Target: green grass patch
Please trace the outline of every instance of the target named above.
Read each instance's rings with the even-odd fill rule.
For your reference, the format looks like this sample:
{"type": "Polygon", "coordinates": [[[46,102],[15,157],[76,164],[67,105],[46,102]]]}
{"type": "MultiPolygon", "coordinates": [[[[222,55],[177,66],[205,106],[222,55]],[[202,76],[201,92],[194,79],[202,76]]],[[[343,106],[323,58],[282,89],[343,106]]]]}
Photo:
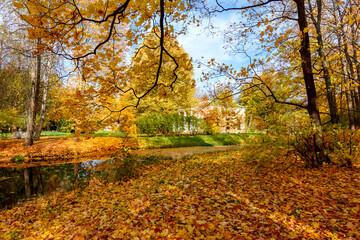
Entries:
{"type": "MultiPolygon", "coordinates": [[[[92,136],[97,137],[116,137],[123,138],[127,136],[124,133],[120,132],[112,132],[104,131],[100,131],[93,134],[92,135],[92,136]]],[[[73,137],[74,135],[74,133],[63,132],[51,131],[43,131],[41,134],[41,136],[48,137],[59,137],[57,136],[66,137],[73,137]]],[[[84,135],[83,133],[82,136],[84,135]]]]}
{"type": "Polygon", "coordinates": [[[64,132],[50,131],[42,131],[41,134],[41,136],[47,137],[52,136],[73,136],[73,134],[64,132]]]}
{"type": "MultiPolygon", "coordinates": [[[[173,148],[180,147],[203,146],[210,146],[233,145],[238,145],[243,143],[250,138],[255,137],[260,134],[252,133],[243,133],[239,134],[225,134],[203,135],[191,135],[169,136],[158,136],[154,137],[146,136],[139,136],[138,139],[140,147],[145,149],[160,148],[173,148]]],[[[121,132],[113,132],[101,131],[93,134],[94,137],[111,137],[126,138],[125,134],[121,132]]],[[[41,136],[54,137],[60,136],[65,137],[72,137],[73,133],[56,132],[48,131],[43,131],[41,136]]]]}
{"type": "MultiPolygon", "coordinates": [[[[191,147],[194,146],[210,146],[233,145],[238,145],[243,143],[252,138],[257,138],[259,135],[259,133],[242,133],[238,134],[225,134],[203,135],[191,135],[169,136],[157,136],[153,137],[149,136],[138,136],[139,146],[144,149],[161,148],[191,147]]],[[[52,131],[43,131],[41,134],[42,137],[72,137],[75,135],[72,133],[52,131]]],[[[93,134],[94,137],[109,137],[126,138],[125,134],[121,132],[114,132],[100,131],[93,134]]]]}
{"type": "Polygon", "coordinates": [[[115,137],[124,138],[127,136],[124,133],[120,132],[112,132],[104,131],[100,131],[93,134],[94,137],[115,137]]]}
{"type": "Polygon", "coordinates": [[[139,137],[139,145],[143,148],[147,149],[154,148],[171,148],[179,147],[202,146],[209,146],[232,145],[238,145],[244,143],[249,137],[255,134],[215,134],[213,135],[196,135],[170,136],[148,137],[139,137]]]}
{"type": "Polygon", "coordinates": [[[0,138],[9,138],[11,135],[11,133],[1,133],[0,131],[0,138]]]}

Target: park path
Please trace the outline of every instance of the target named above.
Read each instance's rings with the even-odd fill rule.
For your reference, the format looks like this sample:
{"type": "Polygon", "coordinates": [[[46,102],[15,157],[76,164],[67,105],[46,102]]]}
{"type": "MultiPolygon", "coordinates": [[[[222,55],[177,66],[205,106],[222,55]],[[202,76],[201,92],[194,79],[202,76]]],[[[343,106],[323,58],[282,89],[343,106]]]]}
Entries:
{"type": "Polygon", "coordinates": [[[244,148],[244,145],[227,145],[225,146],[205,146],[187,147],[173,148],[151,149],[146,149],[132,150],[129,154],[136,156],[150,156],[163,157],[167,158],[169,157],[174,159],[178,159],[182,158],[186,156],[191,156],[193,155],[214,152],[221,152],[228,151],[239,150],[244,148]]]}

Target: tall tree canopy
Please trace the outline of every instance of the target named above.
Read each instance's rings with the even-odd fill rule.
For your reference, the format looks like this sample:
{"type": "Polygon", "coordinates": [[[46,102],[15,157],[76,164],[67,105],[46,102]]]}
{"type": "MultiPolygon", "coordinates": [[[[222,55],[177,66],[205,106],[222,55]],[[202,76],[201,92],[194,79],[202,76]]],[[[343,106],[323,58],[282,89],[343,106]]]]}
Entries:
{"type": "Polygon", "coordinates": [[[170,1],[165,0],[153,1],[133,1],[129,0],[117,1],[25,1],[15,0],[14,4],[23,19],[30,24],[28,31],[31,39],[41,39],[37,45],[37,53],[48,49],[75,61],[77,67],[84,80],[92,70],[100,68],[97,55],[104,54],[104,60],[110,57],[106,52],[106,46],[115,42],[133,49],[137,47],[136,56],[154,56],[154,64],[151,69],[155,74],[144,74],[145,89],[140,91],[134,88],[125,74],[118,83],[114,84],[120,96],[130,94],[135,101],[115,111],[122,111],[130,106],[139,106],[140,100],[165,84],[160,80],[170,62],[174,67],[172,73],[166,73],[169,86],[180,80],[178,72],[180,65],[175,56],[169,49],[171,38],[166,38],[173,33],[184,33],[187,21],[197,21],[188,17],[190,9],[194,9],[207,17],[228,12],[237,12],[238,19],[223,33],[229,45],[237,53],[246,53],[243,42],[258,43],[257,47],[263,50],[261,54],[262,59],[251,59],[248,67],[237,69],[221,64],[217,67],[219,72],[231,78],[240,86],[247,85],[249,89],[257,88],[276,102],[299,107],[307,111],[312,124],[316,157],[313,166],[319,166],[324,162],[330,162],[324,141],[320,112],[323,110],[330,115],[332,123],[339,123],[338,108],[346,110],[349,116],[348,121],[353,131],[360,122],[360,101],[358,48],[358,18],[354,13],[358,5],[358,1],[320,0],[314,1],[296,0],[286,1],[282,0],[230,1],[170,1]],[[272,78],[262,77],[266,69],[281,77],[285,76],[296,93],[293,98],[281,98],[274,87],[272,78]],[[148,33],[155,29],[151,46],[145,44],[139,47],[148,33]],[[337,68],[329,69],[329,63],[335,64],[337,68]]]}
{"type": "MultiPolygon", "coordinates": [[[[36,39],[41,39],[42,43],[37,45],[39,52],[48,49],[57,53],[67,58],[75,60],[80,70],[83,62],[97,66],[97,63],[92,55],[101,54],[105,46],[116,40],[116,36],[120,34],[123,38],[119,44],[130,46],[138,46],[142,41],[149,30],[157,27],[159,30],[157,37],[158,44],[150,50],[158,52],[157,57],[156,74],[150,79],[146,80],[152,83],[147,90],[138,96],[132,87],[126,84],[120,84],[118,89],[124,93],[132,93],[137,100],[133,105],[138,106],[141,99],[147,95],[158,85],[161,71],[164,66],[164,58],[167,57],[176,64],[177,64],[166,45],[166,39],[165,35],[174,31],[173,25],[167,24],[178,22],[185,19],[189,6],[189,2],[183,1],[167,1],[163,0],[157,1],[133,1],[129,0],[119,1],[54,1],[50,2],[46,1],[19,1],[15,0],[13,5],[17,8],[23,19],[31,25],[28,29],[31,38],[36,39]]],[[[175,71],[171,77],[173,82],[177,80],[177,75],[175,71]]],[[[144,51],[147,47],[139,48],[139,52],[144,51]]]]}
{"type": "MultiPolygon", "coordinates": [[[[355,30],[358,20],[353,14],[354,2],[350,1],[312,1],[296,0],[290,1],[270,0],[268,1],[254,1],[249,3],[236,1],[217,1],[212,5],[205,5],[203,9],[206,16],[210,17],[227,12],[237,12],[238,21],[231,22],[224,33],[228,46],[237,54],[244,53],[249,57],[250,63],[248,67],[240,69],[235,69],[224,64],[214,65],[215,61],[211,61],[209,65],[216,68],[217,72],[234,80],[240,91],[244,91],[248,89],[258,89],[266,96],[272,98],[275,102],[299,107],[307,110],[313,127],[316,159],[312,164],[318,166],[325,162],[329,162],[328,154],[324,142],[320,110],[330,114],[332,123],[338,123],[338,118],[336,96],[334,82],[339,71],[333,70],[333,73],[328,67],[328,57],[337,54],[343,55],[342,65],[338,65],[340,69],[348,68],[343,71],[351,76],[355,76],[355,68],[353,63],[357,61],[357,50],[352,52],[346,59],[346,51],[356,46],[358,39],[354,34],[348,39],[355,30]],[[279,81],[287,81],[289,87],[288,91],[294,94],[294,98],[288,95],[281,94],[276,87],[279,81]],[[259,50],[260,59],[251,58],[248,48],[259,50]],[[333,20],[337,21],[336,30],[340,32],[336,34],[328,27],[333,20]],[[341,46],[343,53],[330,50],[330,44],[341,46]],[[344,24],[339,28],[339,15],[344,24]],[[269,74],[275,77],[264,77],[269,74]],[[326,25],[322,24],[326,19],[326,25]],[[348,45],[351,41],[353,46],[348,45]]],[[[354,89],[357,81],[351,81],[349,77],[344,74],[343,89],[338,92],[340,99],[343,93],[347,94],[350,126],[354,124],[354,105],[359,97],[359,92],[354,89]]]]}
{"type": "MultiPolygon", "coordinates": [[[[166,55],[163,60],[163,66],[156,88],[144,98],[137,110],[140,114],[149,111],[163,113],[169,113],[178,112],[179,109],[184,110],[188,110],[193,104],[195,100],[193,97],[195,93],[195,81],[193,77],[193,69],[192,62],[188,54],[179,43],[174,35],[169,33],[165,37],[166,41],[165,46],[168,50],[171,56],[166,55]],[[172,77],[176,73],[176,78],[172,77]]],[[[160,50],[155,51],[151,50],[157,47],[158,41],[158,31],[154,31],[146,35],[144,42],[140,48],[144,48],[144,50],[135,55],[132,60],[133,62],[130,72],[130,84],[135,90],[136,95],[140,96],[150,89],[153,82],[151,81],[157,73],[157,62],[155,59],[159,59],[160,50]]]]}

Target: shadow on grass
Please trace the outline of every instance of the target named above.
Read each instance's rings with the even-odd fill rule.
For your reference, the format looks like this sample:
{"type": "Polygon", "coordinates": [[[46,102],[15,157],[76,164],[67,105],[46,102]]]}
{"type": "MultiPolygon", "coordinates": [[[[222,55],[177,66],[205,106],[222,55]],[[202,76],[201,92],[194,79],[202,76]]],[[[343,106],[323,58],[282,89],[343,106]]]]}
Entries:
{"type": "Polygon", "coordinates": [[[188,135],[186,136],[172,136],[150,137],[140,137],[139,139],[141,142],[142,147],[147,149],[154,148],[173,148],[182,147],[205,146],[210,146],[233,145],[238,145],[244,143],[251,134],[215,134],[213,135],[198,135],[192,136],[188,135]]]}

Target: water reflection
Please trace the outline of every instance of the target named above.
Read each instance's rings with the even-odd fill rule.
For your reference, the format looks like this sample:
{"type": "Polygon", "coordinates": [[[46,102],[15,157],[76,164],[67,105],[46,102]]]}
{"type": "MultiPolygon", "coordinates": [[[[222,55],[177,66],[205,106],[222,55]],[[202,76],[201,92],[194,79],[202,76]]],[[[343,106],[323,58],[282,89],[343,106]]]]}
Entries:
{"type": "Polygon", "coordinates": [[[24,168],[0,168],[0,209],[10,208],[23,201],[28,198],[34,197],[40,194],[46,194],[58,190],[71,190],[76,186],[82,188],[86,186],[89,178],[95,175],[103,175],[107,174],[104,170],[112,168],[113,165],[122,160],[111,159],[113,160],[97,160],[85,162],[81,162],[46,166],[40,166],[24,168]]]}
{"type": "Polygon", "coordinates": [[[123,159],[97,160],[73,163],[44,166],[31,167],[27,168],[0,168],[0,210],[6,207],[11,207],[24,200],[40,194],[46,194],[61,189],[70,190],[76,187],[83,188],[88,184],[88,179],[95,175],[110,180],[121,181],[125,181],[139,175],[138,168],[145,165],[156,163],[160,159],[175,159],[202,153],[211,152],[217,152],[243,149],[243,146],[215,146],[213,147],[191,147],[164,149],[158,149],[140,150],[132,151],[132,154],[123,159]]]}

